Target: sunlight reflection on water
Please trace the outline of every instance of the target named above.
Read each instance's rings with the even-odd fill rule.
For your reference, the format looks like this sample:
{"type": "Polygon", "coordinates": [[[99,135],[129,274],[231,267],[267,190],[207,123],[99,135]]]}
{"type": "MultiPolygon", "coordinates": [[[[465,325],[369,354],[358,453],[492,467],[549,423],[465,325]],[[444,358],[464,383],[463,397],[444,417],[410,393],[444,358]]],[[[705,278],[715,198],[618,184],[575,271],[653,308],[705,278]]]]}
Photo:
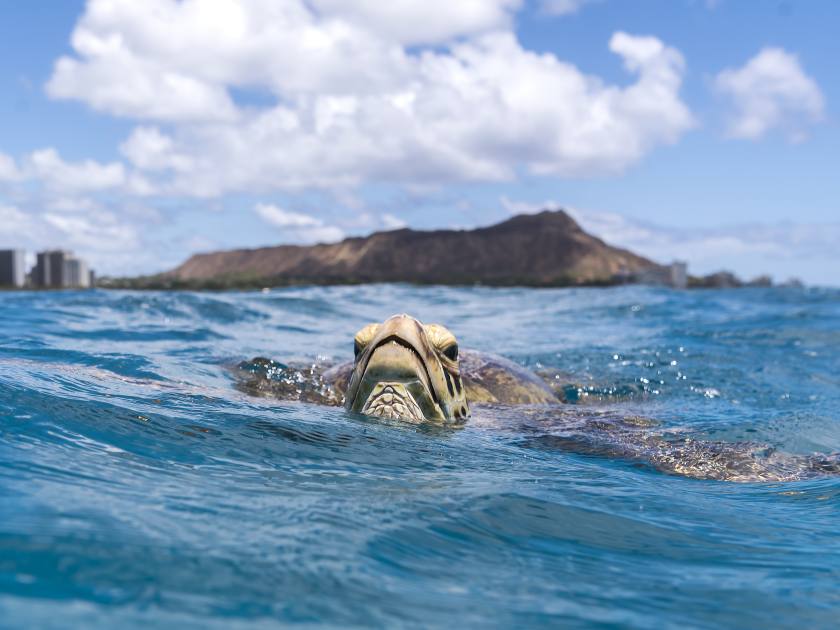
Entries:
{"type": "Polygon", "coordinates": [[[616,459],[591,457],[526,444],[520,436],[469,425],[460,431],[432,431],[371,421],[332,408],[247,397],[233,387],[229,366],[258,355],[292,363],[351,358],[353,333],[363,325],[402,311],[449,326],[464,346],[497,352],[533,368],[562,375],[586,409],[609,406],[717,440],[764,442],[793,453],[840,451],[840,292],[813,290],[674,291],[641,287],[555,290],[366,286],[217,294],[101,292],[0,294],[0,618],[21,625],[170,625],[225,626],[241,621],[358,625],[448,625],[455,615],[471,626],[590,622],[647,627],[671,625],[791,626],[805,611],[816,627],[836,623],[840,572],[840,481],[830,477],[796,483],[731,484],[672,477],[616,459]]]}

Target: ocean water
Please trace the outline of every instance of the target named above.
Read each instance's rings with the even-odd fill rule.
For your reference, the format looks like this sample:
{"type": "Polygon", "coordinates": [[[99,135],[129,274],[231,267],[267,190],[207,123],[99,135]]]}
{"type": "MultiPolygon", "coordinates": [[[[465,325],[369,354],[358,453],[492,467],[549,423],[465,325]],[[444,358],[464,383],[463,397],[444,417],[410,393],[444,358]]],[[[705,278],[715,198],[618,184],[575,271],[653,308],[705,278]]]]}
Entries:
{"type": "Polygon", "coordinates": [[[643,461],[566,448],[558,442],[520,433],[510,409],[504,418],[448,429],[379,422],[333,408],[249,396],[235,387],[236,363],[260,354],[292,365],[351,359],[352,336],[361,325],[402,311],[449,326],[464,347],[492,351],[561,379],[571,400],[563,414],[617,413],[653,419],[661,429],[703,443],[756,443],[792,456],[840,452],[840,291],[759,289],[684,292],[644,287],[551,290],[394,286],[276,289],[266,293],[158,293],[110,292],[0,293],[0,627],[270,627],[295,623],[332,627],[716,627],[836,627],[840,613],[840,477],[830,473],[794,481],[737,483],[669,474],[643,461]]]}

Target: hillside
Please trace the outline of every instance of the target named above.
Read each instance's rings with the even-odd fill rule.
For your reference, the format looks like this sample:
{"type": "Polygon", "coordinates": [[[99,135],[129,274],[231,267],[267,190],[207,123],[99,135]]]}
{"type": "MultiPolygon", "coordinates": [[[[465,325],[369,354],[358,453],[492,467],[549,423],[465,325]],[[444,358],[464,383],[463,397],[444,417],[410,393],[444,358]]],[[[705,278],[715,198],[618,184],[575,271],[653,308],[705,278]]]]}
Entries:
{"type": "Polygon", "coordinates": [[[379,282],[402,282],[426,284],[464,284],[558,286],[604,284],[615,282],[617,277],[658,267],[655,263],[628,251],[610,246],[586,232],[563,210],[555,210],[532,215],[519,215],[496,225],[472,230],[450,230],[420,231],[408,229],[374,233],[366,237],[348,238],[338,243],[307,246],[287,245],[196,254],[174,270],[160,275],[136,280],[135,286],[185,287],[268,286],[311,283],[330,284],[379,282]]]}

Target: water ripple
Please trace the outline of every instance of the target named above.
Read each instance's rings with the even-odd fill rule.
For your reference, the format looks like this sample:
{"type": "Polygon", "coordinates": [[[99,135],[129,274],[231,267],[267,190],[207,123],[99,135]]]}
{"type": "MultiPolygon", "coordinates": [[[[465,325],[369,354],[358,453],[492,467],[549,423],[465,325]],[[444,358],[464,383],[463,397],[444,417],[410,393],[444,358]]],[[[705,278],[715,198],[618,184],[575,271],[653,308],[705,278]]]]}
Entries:
{"type": "Polygon", "coordinates": [[[478,626],[777,627],[834,627],[839,609],[840,482],[835,475],[786,482],[733,484],[668,475],[608,448],[557,448],[576,434],[573,426],[528,421],[524,411],[495,412],[456,431],[373,421],[336,408],[247,396],[235,387],[230,367],[257,355],[306,364],[350,359],[353,333],[364,324],[401,311],[448,325],[466,346],[497,352],[545,374],[570,401],[564,417],[606,426],[598,414],[642,418],[665,436],[708,440],[710,444],[761,443],[797,457],[840,451],[840,292],[833,290],[674,291],[646,288],[539,290],[372,285],[361,287],[299,287],[260,293],[45,292],[0,294],[0,571],[0,625],[110,627],[252,627],[284,625],[418,627],[478,626]]]}

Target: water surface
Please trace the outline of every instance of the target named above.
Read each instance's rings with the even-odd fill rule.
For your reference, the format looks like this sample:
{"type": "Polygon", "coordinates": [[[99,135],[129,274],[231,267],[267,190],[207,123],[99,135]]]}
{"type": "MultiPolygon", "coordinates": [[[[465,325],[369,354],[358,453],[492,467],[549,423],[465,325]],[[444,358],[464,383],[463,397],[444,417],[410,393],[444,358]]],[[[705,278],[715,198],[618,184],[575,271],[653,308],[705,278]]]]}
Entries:
{"type": "Polygon", "coordinates": [[[449,626],[456,616],[464,627],[538,625],[660,627],[835,627],[840,612],[840,477],[827,476],[786,483],[732,483],[671,476],[634,461],[575,453],[477,423],[456,431],[380,423],[331,408],[251,397],[235,389],[231,365],[259,354],[293,364],[350,359],[356,329],[400,311],[447,325],[467,347],[497,352],[522,364],[561,375],[580,413],[601,408],[652,418],[695,439],[758,442],[791,454],[840,452],[840,292],[829,290],[742,290],[682,292],[648,288],[546,290],[369,286],[272,290],[267,293],[147,293],[117,292],[0,293],[0,626],[23,627],[234,627],[300,623],[334,626],[449,626]]]}

